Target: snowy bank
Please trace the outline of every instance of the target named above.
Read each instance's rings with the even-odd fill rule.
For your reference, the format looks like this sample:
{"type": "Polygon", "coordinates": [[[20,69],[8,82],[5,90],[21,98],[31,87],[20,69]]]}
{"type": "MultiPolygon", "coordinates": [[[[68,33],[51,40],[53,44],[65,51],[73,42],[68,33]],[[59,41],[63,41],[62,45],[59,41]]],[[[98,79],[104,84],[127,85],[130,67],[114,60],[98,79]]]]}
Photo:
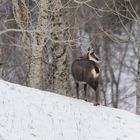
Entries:
{"type": "Polygon", "coordinates": [[[0,80],[0,140],[140,140],[140,117],[128,112],[121,110],[100,106],[97,107],[90,103],[84,101],[62,96],[48,92],[38,90],[10,83],[0,80]]]}

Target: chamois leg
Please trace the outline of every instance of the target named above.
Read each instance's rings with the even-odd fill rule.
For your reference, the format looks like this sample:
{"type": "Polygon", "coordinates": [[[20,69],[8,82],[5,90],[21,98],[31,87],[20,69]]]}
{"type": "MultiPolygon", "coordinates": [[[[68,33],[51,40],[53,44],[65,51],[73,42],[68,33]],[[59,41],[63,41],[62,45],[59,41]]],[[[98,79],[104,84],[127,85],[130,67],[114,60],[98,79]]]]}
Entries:
{"type": "Polygon", "coordinates": [[[79,83],[76,82],[76,89],[77,99],[79,99],[79,83]]]}
{"type": "Polygon", "coordinates": [[[98,81],[94,81],[94,82],[88,84],[94,89],[96,97],[96,101],[94,105],[97,105],[95,106],[99,105],[99,92],[98,85],[98,81]]]}
{"type": "Polygon", "coordinates": [[[99,96],[100,98],[99,93],[99,89],[97,88],[95,92],[96,92],[96,101],[95,105],[98,106],[96,105],[100,105],[99,102],[99,96]]]}
{"type": "Polygon", "coordinates": [[[87,84],[84,84],[84,96],[86,102],[87,100],[87,84]]]}

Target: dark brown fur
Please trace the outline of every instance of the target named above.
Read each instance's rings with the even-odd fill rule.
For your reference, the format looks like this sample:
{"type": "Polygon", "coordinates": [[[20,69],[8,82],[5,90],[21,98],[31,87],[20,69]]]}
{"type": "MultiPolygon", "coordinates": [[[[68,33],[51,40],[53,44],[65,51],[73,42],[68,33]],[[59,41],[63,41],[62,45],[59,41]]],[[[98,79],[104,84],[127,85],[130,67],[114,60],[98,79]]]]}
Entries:
{"type": "Polygon", "coordinates": [[[72,63],[72,67],[71,68],[72,74],[76,84],[76,88],[77,98],[79,98],[79,82],[84,82],[84,88],[85,98],[86,96],[87,84],[93,88],[95,90],[96,94],[96,105],[99,104],[99,100],[98,87],[98,77],[96,78],[94,78],[92,73],[90,72],[94,69],[96,70],[94,71],[98,74],[99,73],[99,69],[97,65],[94,61],[88,60],[89,59],[85,56],[86,57],[81,57],[77,59],[72,63]]]}

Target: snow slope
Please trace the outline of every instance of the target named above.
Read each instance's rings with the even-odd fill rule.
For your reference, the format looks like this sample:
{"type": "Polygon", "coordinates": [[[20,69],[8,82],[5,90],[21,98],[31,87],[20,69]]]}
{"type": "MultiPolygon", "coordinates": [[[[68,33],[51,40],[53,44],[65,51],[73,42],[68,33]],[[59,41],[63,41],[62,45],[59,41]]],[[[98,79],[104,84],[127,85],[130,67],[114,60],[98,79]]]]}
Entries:
{"type": "Polygon", "coordinates": [[[71,98],[39,90],[21,86],[19,85],[13,84],[0,80],[0,140],[140,140],[140,117],[128,112],[111,108],[100,106],[96,107],[91,104],[84,101],[71,98]]]}

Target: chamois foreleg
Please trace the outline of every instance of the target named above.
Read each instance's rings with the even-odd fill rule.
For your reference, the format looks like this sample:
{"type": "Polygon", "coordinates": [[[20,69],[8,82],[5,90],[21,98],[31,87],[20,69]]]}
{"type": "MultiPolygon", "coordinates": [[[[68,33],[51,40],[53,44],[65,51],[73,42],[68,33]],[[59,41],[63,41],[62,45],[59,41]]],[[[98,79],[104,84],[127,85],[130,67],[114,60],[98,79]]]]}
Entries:
{"type": "Polygon", "coordinates": [[[96,96],[96,101],[95,105],[98,106],[96,105],[100,105],[99,102],[99,96],[100,98],[99,93],[99,89],[97,88],[95,92],[96,96]]]}
{"type": "Polygon", "coordinates": [[[86,102],[87,100],[87,84],[84,84],[84,96],[86,102]]]}
{"type": "Polygon", "coordinates": [[[77,99],[79,99],[79,83],[78,82],[74,83],[76,84],[76,89],[77,99]]]}
{"type": "Polygon", "coordinates": [[[95,106],[99,105],[99,95],[98,82],[96,79],[95,81],[94,81],[88,84],[94,89],[95,92],[96,100],[96,101],[94,105],[97,105],[95,106]]]}

